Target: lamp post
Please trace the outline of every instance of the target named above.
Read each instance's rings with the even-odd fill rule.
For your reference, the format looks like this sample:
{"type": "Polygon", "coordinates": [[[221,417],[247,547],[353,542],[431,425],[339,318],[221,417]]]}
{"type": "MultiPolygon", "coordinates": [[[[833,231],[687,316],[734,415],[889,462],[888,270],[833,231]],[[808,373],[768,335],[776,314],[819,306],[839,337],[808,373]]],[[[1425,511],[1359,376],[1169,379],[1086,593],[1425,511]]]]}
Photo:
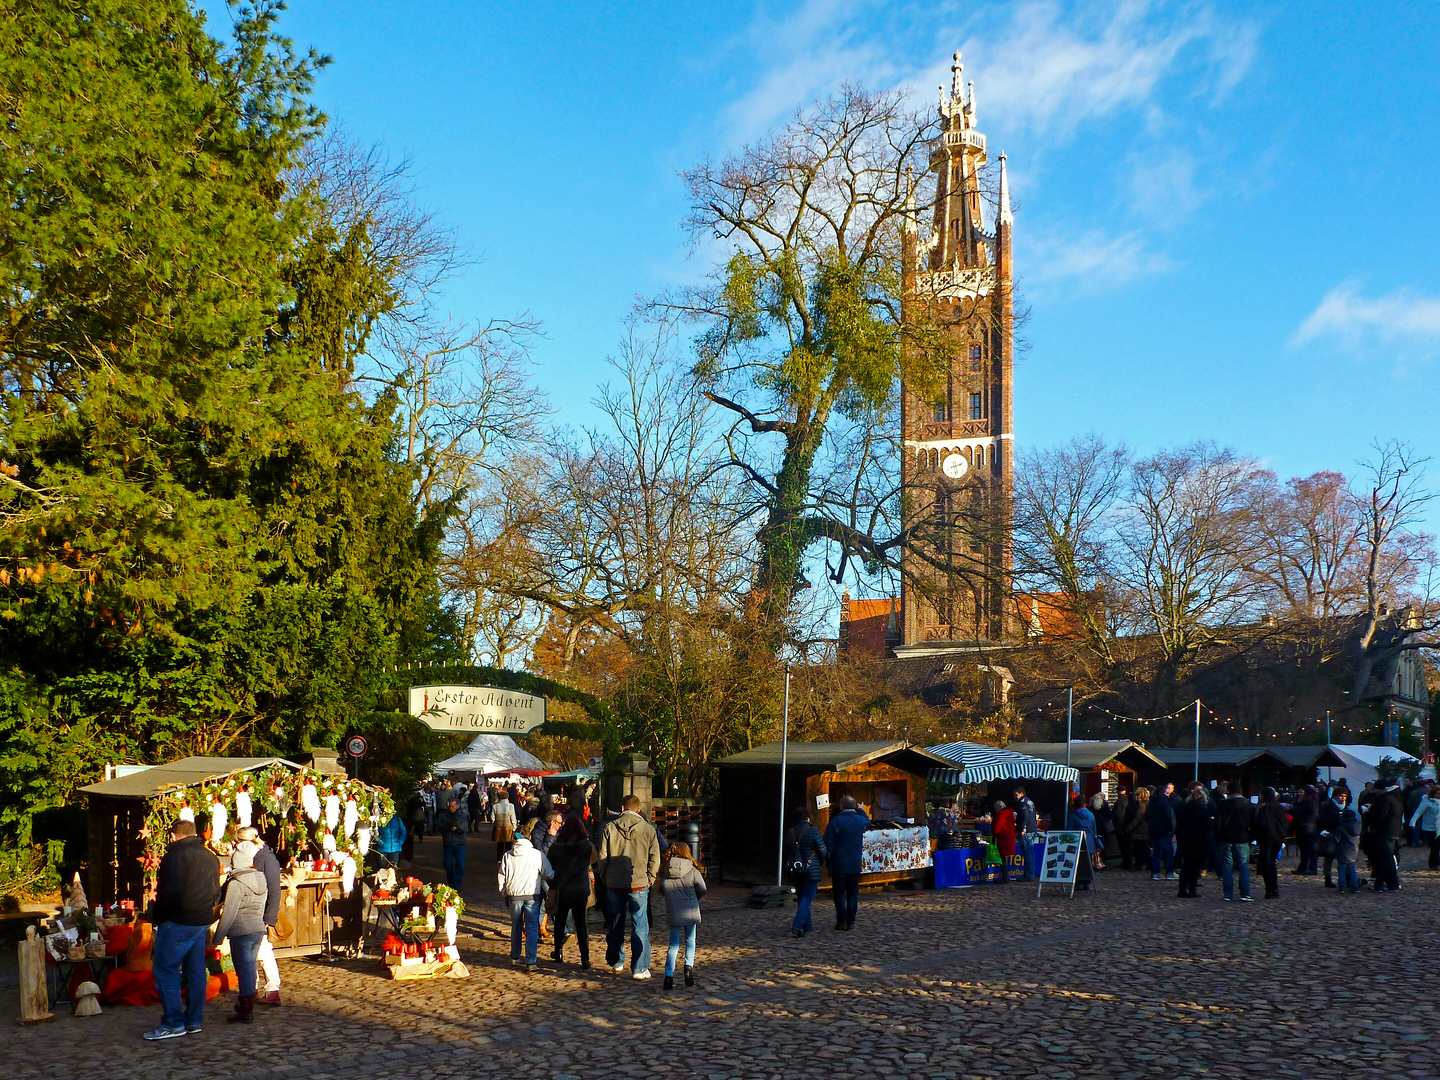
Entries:
{"type": "Polygon", "coordinates": [[[788,664],[785,670],[785,684],[782,726],[782,749],[780,769],[780,808],[777,865],[777,887],[783,885],[784,863],[784,842],[785,832],[784,819],[788,746],[788,714],[791,674],[788,664]]]}
{"type": "Polygon", "coordinates": [[[1194,763],[1194,780],[1198,783],[1200,740],[1201,708],[1201,700],[1197,697],[1195,703],[1195,740],[1194,763]]]}
{"type": "MultiPolygon", "coordinates": [[[[1066,765],[1067,769],[1071,769],[1071,753],[1073,714],[1073,685],[1067,689],[1067,716],[1066,765]]],[[[1068,799],[1071,786],[1076,781],[1067,778],[1067,811],[1068,809],[1068,799]]]]}

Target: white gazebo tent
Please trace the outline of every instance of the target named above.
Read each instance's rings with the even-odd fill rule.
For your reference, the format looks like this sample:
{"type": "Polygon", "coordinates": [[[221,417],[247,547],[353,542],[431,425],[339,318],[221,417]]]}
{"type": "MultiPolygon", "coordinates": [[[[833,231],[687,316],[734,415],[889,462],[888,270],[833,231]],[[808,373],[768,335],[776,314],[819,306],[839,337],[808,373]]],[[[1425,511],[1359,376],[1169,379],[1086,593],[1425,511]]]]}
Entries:
{"type": "Polygon", "coordinates": [[[497,734],[481,734],[463,751],[438,763],[433,767],[435,772],[448,773],[472,773],[477,777],[517,772],[534,774],[550,771],[545,762],[519,747],[511,737],[497,734]]]}
{"type": "Polygon", "coordinates": [[[1325,769],[1323,778],[1346,779],[1347,785],[1353,793],[1359,793],[1367,782],[1372,782],[1377,779],[1379,772],[1377,767],[1382,760],[1389,759],[1399,762],[1415,762],[1414,756],[1395,747],[1379,746],[1363,744],[1330,744],[1330,748],[1346,763],[1344,768],[1325,769]]]}

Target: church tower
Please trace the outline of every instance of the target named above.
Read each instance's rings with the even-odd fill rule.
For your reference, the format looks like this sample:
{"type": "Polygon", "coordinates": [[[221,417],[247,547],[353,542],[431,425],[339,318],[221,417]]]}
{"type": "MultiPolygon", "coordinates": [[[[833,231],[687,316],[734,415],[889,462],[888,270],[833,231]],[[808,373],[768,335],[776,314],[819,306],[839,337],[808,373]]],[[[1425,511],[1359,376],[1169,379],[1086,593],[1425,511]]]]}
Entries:
{"type": "Polygon", "coordinates": [[[899,656],[934,651],[981,650],[1012,637],[1009,597],[1013,562],[1013,276],[1011,252],[1012,219],[1004,155],[999,158],[998,208],[988,228],[979,172],[988,160],[986,138],[976,127],[975,83],[965,84],[959,52],[953,58],[951,88],[941,91],[939,109],[942,131],[931,150],[930,167],[935,176],[935,201],[928,235],[922,238],[918,212],[911,215],[904,242],[905,316],[941,322],[951,337],[947,369],[923,389],[902,385],[902,523],[909,537],[903,552],[899,656]]]}

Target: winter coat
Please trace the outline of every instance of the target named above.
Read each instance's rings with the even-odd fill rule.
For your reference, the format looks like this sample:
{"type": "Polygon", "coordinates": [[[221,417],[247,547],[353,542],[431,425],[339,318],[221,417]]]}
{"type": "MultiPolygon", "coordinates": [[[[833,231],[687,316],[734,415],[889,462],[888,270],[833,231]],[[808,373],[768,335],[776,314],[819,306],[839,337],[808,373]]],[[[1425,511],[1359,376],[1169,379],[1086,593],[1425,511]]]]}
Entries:
{"type": "Polygon", "coordinates": [[[1353,807],[1347,805],[1344,809],[1340,809],[1335,827],[1331,830],[1336,840],[1335,859],[1337,863],[1352,865],[1357,862],[1361,824],[1359,815],[1353,807]]]}
{"type": "Polygon", "coordinates": [[[827,851],[821,832],[811,823],[807,821],[792,828],[791,836],[793,859],[803,867],[800,877],[804,880],[818,882],[821,878],[823,865],[827,855],[827,851]]]}
{"type": "Polygon", "coordinates": [[[515,808],[503,795],[500,800],[494,803],[492,809],[492,840],[503,843],[513,839],[516,833],[517,821],[515,808]]]}
{"type": "Polygon", "coordinates": [[[1142,811],[1141,802],[1137,799],[1132,799],[1127,809],[1126,816],[1122,826],[1125,833],[1133,839],[1148,839],[1149,834],[1147,821],[1148,809],[1142,811]]]}
{"type": "Polygon", "coordinates": [[[280,868],[277,856],[267,845],[261,844],[253,859],[253,867],[262,873],[265,879],[267,892],[264,913],[264,922],[267,927],[276,926],[281,900],[280,868]]]}
{"type": "Polygon", "coordinates": [[[1184,857],[1201,857],[1208,853],[1210,841],[1214,825],[1207,801],[1199,803],[1187,800],[1182,806],[1177,816],[1176,831],[1178,852],[1184,857]]]}
{"type": "Polygon", "coordinates": [[[1423,831],[1433,834],[1440,833],[1440,799],[1428,796],[1420,800],[1410,820],[1411,826],[1417,826],[1423,831]]]}
{"type": "Polygon", "coordinates": [[[417,792],[410,797],[406,804],[406,821],[411,827],[423,826],[426,821],[426,802],[423,796],[417,792]]]}
{"type": "Polygon", "coordinates": [[[554,871],[546,856],[534,848],[526,838],[522,836],[516,838],[510,851],[505,854],[501,861],[497,879],[499,891],[505,901],[538,899],[542,891],[542,882],[553,879],[554,871]]]}
{"type": "Polygon", "coordinates": [[[1126,825],[1130,806],[1132,801],[1130,797],[1123,794],[1117,797],[1112,812],[1112,826],[1118,836],[1127,832],[1126,825]]]}
{"type": "Polygon", "coordinates": [[[466,842],[466,834],[468,830],[468,815],[463,806],[452,813],[448,808],[436,812],[433,830],[441,836],[444,847],[463,847],[466,842]]]}
{"type": "Polygon", "coordinates": [[[1066,829],[1072,831],[1082,831],[1085,835],[1086,855],[1093,855],[1098,852],[1097,839],[1094,816],[1088,808],[1080,807],[1069,811],[1066,823],[1066,829]]]}
{"type": "Polygon", "coordinates": [[[1369,834],[1386,838],[1397,838],[1402,835],[1404,818],[1402,797],[1397,789],[1391,788],[1376,793],[1364,810],[1362,820],[1365,831],[1369,834]]]}
{"type": "Polygon", "coordinates": [[[560,903],[583,903],[588,900],[590,889],[589,868],[594,847],[589,839],[578,839],[572,841],[552,843],[546,855],[555,873],[550,887],[559,893],[560,903]]]}
{"type": "Polygon", "coordinates": [[[1161,792],[1151,797],[1146,813],[1146,821],[1150,839],[1155,840],[1174,835],[1176,827],[1175,813],[1172,804],[1161,792]]]}
{"type": "Polygon", "coordinates": [[[1027,796],[1018,801],[1014,808],[1017,834],[1034,833],[1038,831],[1038,818],[1035,806],[1032,800],[1027,796]]]}
{"type": "Polygon", "coordinates": [[[862,872],[863,837],[871,821],[866,814],[858,809],[844,809],[831,818],[824,833],[823,842],[828,854],[830,873],[857,874],[862,872]]]}
{"type": "Polygon", "coordinates": [[[264,873],[253,867],[230,871],[222,891],[222,912],[213,937],[217,942],[226,937],[236,938],[266,931],[265,914],[267,895],[267,885],[264,873]]]}
{"type": "Polygon", "coordinates": [[[1014,811],[1007,807],[995,813],[992,825],[992,832],[1001,856],[1009,858],[1014,856],[1016,849],[1016,824],[1014,811]]]}
{"type": "Polygon", "coordinates": [[[375,840],[375,846],[380,852],[389,853],[398,853],[403,847],[405,835],[405,827],[397,813],[379,830],[375,840]]]}
{"type": "Polygon", "coordinates": [[[1317,827],[1320,832],[1334,832],[1339,822],[1339,805],[1332,797],[1322,801],[1317,812],[1317,827]]]}
{"type": "Polygon", "coordinates": [[[550,833],[548,821],[542,817],[536,821],[530,832],[530,840],[533,846],[547,855],[554,844],[557,833],[550,833]]]}
{"type": "Polygon", "coordinates": [[[661,851],[656,829],[635,811],[627,810],[607,824],[601,832],[597,876],[609,888],[622,891],[637,892],[652,887],[659,873],[661,851]]]}
{"type": "Polygon", "coordinates": [[[1304,798],[1294,804],[1292,811],[1292,826],[1297,837],[1302,831],[1313,833],[1318,830],[1318,819],[1319,805],[1314,799],[1304,798]]]}
{"type": "Polygon", "coordinates": [[[207,926],[213,921],[220,885],[220,863],[216,856],[206,848],[198,835],[180,838],[171,844],[162,858],[157,871],[157,892],[152,921],[156,926],[166,922],[192,926],[207,926]]]}
{"type": "Polygon", "coordinates": [[[1221,805],[1217,825],[1217,839],[1219,843],[1227,845],[1249,845],[1252,836],[1255,806],[1242,796],[1237,794],[1228,796],[1221,805]]]}
{"type": "Polygon", "coordinates": [[[701,923],[699,899],[706,893],[706,883],[698,867],[690,860],[679,857],[673,857],[668,860],[660,883],[666,906],[668,926],[674,927],[701,923]]]}
{"type": "Polygon", "coordinates": [[[1252,826],[1252,833],[1255,840],[1276,849],[1283,844],[1289,833],[1289,825],[1284,807],[1279,802],[1261,803],[1255,810],[1252,826]]]}

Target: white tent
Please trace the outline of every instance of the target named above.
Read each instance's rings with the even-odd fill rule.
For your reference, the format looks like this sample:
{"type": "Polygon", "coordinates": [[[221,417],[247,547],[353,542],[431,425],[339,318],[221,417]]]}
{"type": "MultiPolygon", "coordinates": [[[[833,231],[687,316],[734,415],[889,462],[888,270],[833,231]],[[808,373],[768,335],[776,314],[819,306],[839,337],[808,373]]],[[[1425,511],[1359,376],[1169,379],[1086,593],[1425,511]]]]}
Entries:
{"type": "Polygon", "coordinates": [[[436,764],[433,768],[437,772],[473,772],[480,775],[507,773],[513,770],[546,771],[547,767],[545,762],[520,748],[511,737],[497,734],[482,734],[477,736],[464,751],[436,764]]]}
{"type": "Polygon", "coordinates": [[[1378,776],[1377,766],[1381,760],[1387,758],[1397,761],[1416,761],[1415,757],[1395,747],[1378,746],[1363,744],[1331,744],[1331,748],[1346,762],[1345,768],[1321,769],[1322,778],[1328,778],[1332,773],[1335,780],[1345,778],[1352,792],[1359,792],[1367,781],[1374,781],[1378,776]]]}

